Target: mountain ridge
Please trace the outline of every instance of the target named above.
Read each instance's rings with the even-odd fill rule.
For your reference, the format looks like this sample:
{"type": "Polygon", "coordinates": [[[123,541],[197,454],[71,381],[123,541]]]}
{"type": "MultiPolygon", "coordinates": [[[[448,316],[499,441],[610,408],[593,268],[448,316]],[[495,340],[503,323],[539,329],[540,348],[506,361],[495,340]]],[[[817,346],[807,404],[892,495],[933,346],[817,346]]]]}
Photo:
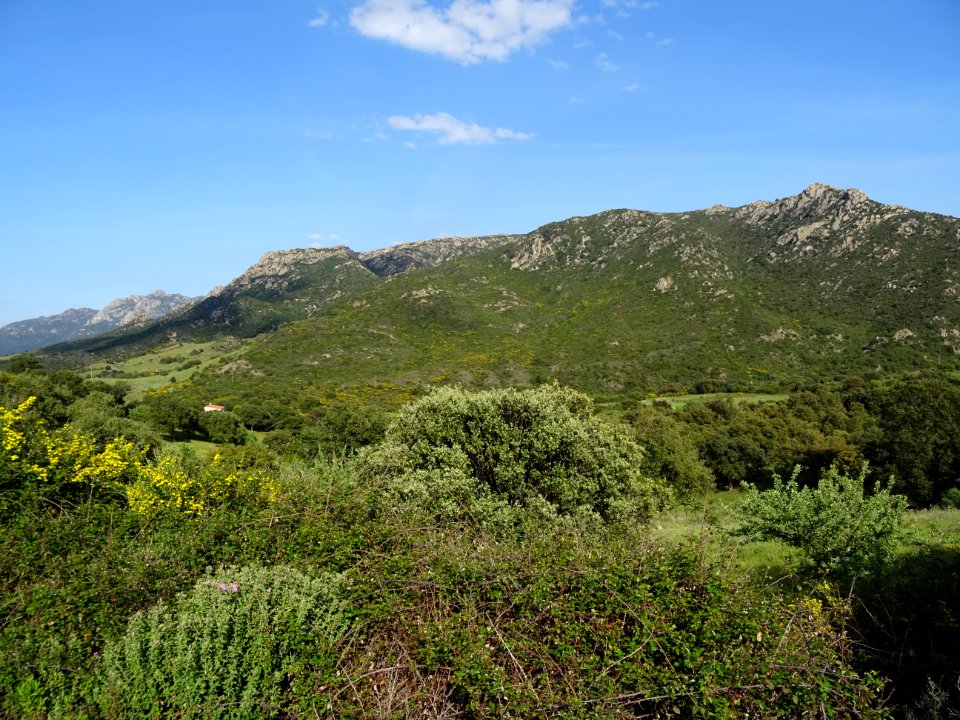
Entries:
{"type": "Polygon", "coordinates": [[[184,305],[199,300],[179,294],[171,294],[159,289],[146,295],[135,294],[113,300],[99,310],[91,308],[69,308],[55,315],[32,318],[14,322],[0,327],[0,356],[30,351],[54,344],[76,339],[94,336],[135,323],[142,324],[167,314],[184,305]]]}
{"type": "MultiPolygon", "coordinates": [[[[591,392],[656,391],[664,385],[706,383],[741,388],[818,376],[929,368],[960,369],[960,219],[875,202],[859,191],[814,183],[795,196],[730,208],[718,206],[675,214],[621,208],[549,223],[526,234],[434,239],[360,253],[344,247],[272,251],[219,292],[147,325],[47,350],[50,357],[67,358],[78,350],[101,357],[226,336],[248,338],[243,370],[229,375],[283,394],[277,383],[288,382],[305,393],[333,392],[380,383],[393,388],[414,387],[424,382],[456,382],[466,385],[526,384],[554,380],[591,392]]],[[[193,379],[221,401],[231,395],[214,369],[193,379]]]]}

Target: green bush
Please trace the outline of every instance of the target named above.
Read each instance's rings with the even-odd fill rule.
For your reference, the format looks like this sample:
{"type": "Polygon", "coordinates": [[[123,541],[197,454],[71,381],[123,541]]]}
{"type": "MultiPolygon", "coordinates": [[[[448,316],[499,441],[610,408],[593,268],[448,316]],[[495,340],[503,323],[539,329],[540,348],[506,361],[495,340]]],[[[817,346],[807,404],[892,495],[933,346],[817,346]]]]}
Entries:
{"type": "Polygon", "coordinates": [[[645,451],[642,467],[650,476],[662,479],[679,497],[685,499],[702,496],[715,488],[714,475],[701,459],[693,436],[681,422],[676,419],[672,410],[639,406],[631,415],[630,420],[637,440],[645,451]]]}
{"type": "Polygon", "coordinates": [[[865,494],[865,477],[868,469],[865,463],[857,477],[841,473],[833,466],[815,487],[799,487],[797,480],[800,470],[799,466],[785,484],[779,475],[774,475],[774,488],[761,492],[754,485],[746,484],[747,496],[741,506],[738,533],[757,540],[780,540],[800,550],[815,570],[845,578],[877,570],[890,558],[898,542],[903,515],[907,503],[906,498],[891,493],[889,488],[876,483],[872,493],[865,494]]]}
{"type": "Polygon", "coordinates": [[[179,595],[171,605],[160,604],[131,618],[126,634],[104,648],[98,703],[106,716],[123,718],[168,717],[237,718],[277,717],[289,702],[290,683],[306,668],[328,662],[331,649],[344,628],[337,576],[326,574],[312,579],[290,567],[230,567],[199,580],[190,592],[179,595]]]}
{"type": "Polygon", "coordinates": [[[384,482],[382,501],[392,508],[414,507],[425,510],[439,520],[471,520],[484,526],[507,529],[532,519],[537,522],[563,517],[589,523],[645,519],[667,492],[661,484],[641,475],[642,450],[626,433],[591,416],[591,400],[576,391],[553,386],[543,386],[532,390],[494,390],[472,394],[460,389],[443,388],[404,407],[387,431],[385,441],[360,455],[360,473],[384,482]]]}

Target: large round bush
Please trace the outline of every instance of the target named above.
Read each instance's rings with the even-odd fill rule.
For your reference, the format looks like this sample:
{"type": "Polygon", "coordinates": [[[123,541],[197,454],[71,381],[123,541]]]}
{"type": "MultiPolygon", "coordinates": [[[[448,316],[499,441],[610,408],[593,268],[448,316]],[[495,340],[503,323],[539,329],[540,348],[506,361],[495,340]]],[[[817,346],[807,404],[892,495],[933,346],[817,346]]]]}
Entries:
{"type": "Polygon", "coordinates": [[[642,450],[624,431],[592,416],[590,400],[581,393],[554,385],[527,390],[504,389],[473,393],[455,388],[443,388],[404,407],[387,431],[384,442],[362,454],[359,467],[367,477],[384,483],[381,498],[393,508],[418,507],[443,520],[469,519],[491,527],[515,526],[524,520],[565,518],[609,522],[646,518],[663,497],[664,487],[641,473],[642,450]]]}

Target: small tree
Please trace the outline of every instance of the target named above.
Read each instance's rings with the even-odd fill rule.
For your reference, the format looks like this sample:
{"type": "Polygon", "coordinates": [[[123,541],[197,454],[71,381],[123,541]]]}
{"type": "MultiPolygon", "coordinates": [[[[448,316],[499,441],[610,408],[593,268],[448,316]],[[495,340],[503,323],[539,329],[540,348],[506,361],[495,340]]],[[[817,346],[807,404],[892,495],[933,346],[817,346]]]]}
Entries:
{"type": "Polygon", "coordinates": [[[870,494],[865,494],[865,480],[868,467],[865,462],[858,476],[851,476],[831,467],[816,488],[798,486],[797,478],[801,468],[796,468],[787,483],[774,473],[774,488],[762,492],[750,484],[746,484],[747,497],[740,510],[738,534],[757,540],[779,540],[800,550],[816,571],[845,578],[875,570],[889,559],[899,539],[902,519],[907,503],[906,498],[889,492],[892,482],[884,487],[878,481],[870,494]]]}

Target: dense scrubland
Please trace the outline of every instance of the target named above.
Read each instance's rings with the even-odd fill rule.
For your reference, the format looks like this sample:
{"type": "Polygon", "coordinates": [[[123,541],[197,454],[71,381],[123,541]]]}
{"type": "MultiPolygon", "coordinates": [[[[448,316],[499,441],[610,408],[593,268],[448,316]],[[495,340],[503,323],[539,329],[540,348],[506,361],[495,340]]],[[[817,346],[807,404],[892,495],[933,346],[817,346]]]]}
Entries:
{"type": "Polygon", "coordinates": [[[202,405],[163,390],[133,395],[127,386],[87,380],[19,358],[0,374],[0,544],[0,698],[8,717],[601,717],[947,717],[958,702],[957,580],[960,575],[960,387],[945,377],[847,379],[748,404],[736,396],[625,401],[598,407],[579,392],[551,384],[527,390],[427,389],[398,410],[333,400],[267,431],[253,432],[239,414],[202,412],[202,405]]]}

